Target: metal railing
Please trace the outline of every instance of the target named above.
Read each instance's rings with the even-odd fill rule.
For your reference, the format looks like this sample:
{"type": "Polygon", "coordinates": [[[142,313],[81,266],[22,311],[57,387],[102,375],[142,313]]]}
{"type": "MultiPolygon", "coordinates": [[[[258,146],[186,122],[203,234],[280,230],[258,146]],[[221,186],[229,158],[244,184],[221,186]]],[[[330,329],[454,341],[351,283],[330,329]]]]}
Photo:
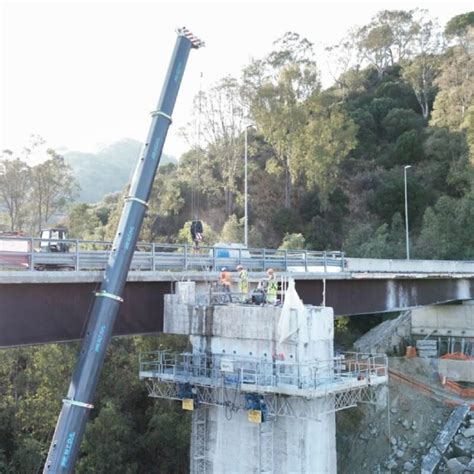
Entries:
{"type": "Polygon", "coordinates": [[[271,356],[262,358],[243,356],[219,354],[184,353],[177,354],[164,351],[141,353],[140,358],[140,375],[143,379],[147,377],[212,387],[227,386],[233,386],[241,389],[246,387],[256,391],[289,387],[296,389],[316,389],[350,380],[357,381],[370,381],[379,377],[386,377],[388,369],[387,356],[382,354],[343,353],[327,361],[316,360],[301,362],[289,362],[275,359],[271,356]]]}
{"type": "MultiPolygon", "coordinates": [[[[277,271],[300,272],[331,272],[344,270],[346,263],[344,253],[339,251],[284,250],[266,249],[253,249],[203,246],[198,249],[185,244],[138,243],[131,265],[130,270],[155,271],[219,271],[223,266],[232,271],[240,264],[245,266],[250,271],[264,271],[271,267],[277,271]]],[[[59,242],[52,240],[23,237],[0,237],[0,270],[66,270],[81,271],[85,270],[98,271],[105,269],[109,254],[112,249],[112,242],[104,241],[91,241],[70,239],[58,241],[69,250],[65,252],[47,251],[48,244],[59,242]]]]}

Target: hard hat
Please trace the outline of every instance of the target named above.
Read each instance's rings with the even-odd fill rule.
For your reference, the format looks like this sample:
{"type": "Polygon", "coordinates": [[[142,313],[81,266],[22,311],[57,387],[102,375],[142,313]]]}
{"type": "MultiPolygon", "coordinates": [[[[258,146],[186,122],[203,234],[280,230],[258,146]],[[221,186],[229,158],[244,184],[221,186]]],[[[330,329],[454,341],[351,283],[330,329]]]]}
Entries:
{"type": "Polygon", "coordinates": [[[226,271],[226,267],[222,267],[221,270],[222,271],[226,271]]]}
{"type": "Polygon", "coordinates": [[[237,270],[242,270],[244,267],[241,265],[239,265],[235,268],[237,268],[237,270]]]}

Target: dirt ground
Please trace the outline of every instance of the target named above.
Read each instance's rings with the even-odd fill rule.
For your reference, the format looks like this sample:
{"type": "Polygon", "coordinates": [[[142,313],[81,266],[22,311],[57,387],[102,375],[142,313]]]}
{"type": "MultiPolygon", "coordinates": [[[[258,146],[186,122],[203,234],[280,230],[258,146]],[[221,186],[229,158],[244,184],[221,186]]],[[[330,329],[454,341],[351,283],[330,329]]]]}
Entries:
{"type": "MultiPolygon", "coordinates": [[[[445,424],[452,410],[442,402],[429,397],[421,391],[390,377],[388,386],[379,388],[378,396],[380,403],[376,405],[365,405],[339,412],[336,417],[337,429],[338,474],[350,474],[420,472],[421,459],[429,450],[439,431],[445,424]]],[[[389,359],[389,367],[393,370],[407,375],[422,383],[442,390],[435,368],[435,362],[430,359],[395,357],[389,359]]]]}

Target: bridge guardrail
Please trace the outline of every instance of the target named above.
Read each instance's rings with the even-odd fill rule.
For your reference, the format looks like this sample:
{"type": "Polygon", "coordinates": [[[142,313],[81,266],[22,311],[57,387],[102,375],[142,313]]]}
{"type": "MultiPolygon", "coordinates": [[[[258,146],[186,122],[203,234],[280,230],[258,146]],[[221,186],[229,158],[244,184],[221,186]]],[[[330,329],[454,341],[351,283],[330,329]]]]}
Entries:
{"type": "MultiPolygon", "coordinates": [[[[316,272],[339,271],[345,269],[345,257],[343,252],[335,251],[283,250],[250,248],[250,249],[232,248],[232,256],[223,257],[221,251],[229,251],[228,247],[203,246],[198,249],[186,244],[168,244],[139,242],[129,270],[154,271],[191,271],[210,270],[219,271],[222,266],[234,270],[240,263],[250,271],[264,271],[270,268],[280,271],[290,271],[299,272],[312,271],[316,272]]],[[[37,271],[44,270],[99,271],[105,269],[112,246],[112,241],[91,241],[72,239],[60,240],[68,246],[69,252],[50,252],[42,251],[41,242],[50,242],[46,239],[23,237],[0,237],[0,270],[22,270],[37,271]]]]}

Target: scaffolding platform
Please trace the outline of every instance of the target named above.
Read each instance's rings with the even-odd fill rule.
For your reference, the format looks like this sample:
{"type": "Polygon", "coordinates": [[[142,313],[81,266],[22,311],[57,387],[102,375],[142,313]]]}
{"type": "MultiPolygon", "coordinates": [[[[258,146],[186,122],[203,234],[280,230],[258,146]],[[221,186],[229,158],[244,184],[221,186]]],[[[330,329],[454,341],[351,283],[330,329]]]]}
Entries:
{"type": "Polygon", "coordinates": [[[257,394],[267,406],[269,416],[293,416],[306,419],[317,419],[318,415],[352,407],[362,402],[372,402],[374,396],[372,388],[388,381],[387,356],[353,353],[341,354],[329,361],[317,361],[298,363],[253,357],[192,353],[174,354],[164,351],[141,354],[140,363],[140,378],[146,380],[150,397],[180,400],[184,398],[192,398],[198,407],[201,404],[215,406],[231,406],[235,409],[245,409],[247,394],[257,394]],[[325,410],[318,409],[315,414],[310,401],[316,399],[325,399],[325,410]]]}

